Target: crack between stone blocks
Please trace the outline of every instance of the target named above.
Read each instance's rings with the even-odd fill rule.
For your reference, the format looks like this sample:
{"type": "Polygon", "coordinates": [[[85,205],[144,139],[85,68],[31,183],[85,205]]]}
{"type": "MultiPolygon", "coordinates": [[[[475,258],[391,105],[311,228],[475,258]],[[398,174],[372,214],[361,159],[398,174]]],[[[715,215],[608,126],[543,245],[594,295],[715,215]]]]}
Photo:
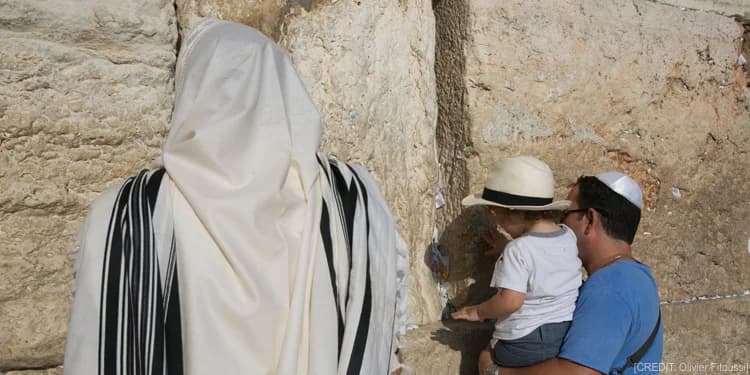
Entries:
{"type": "Polygon", "coordinates": [[[734,20],[736,16],[741,16],[743,15],[734,14],[730,15],[724,14],[714,10],[704,10],[686,7],[668,3],[666,3],[656,0],[644,0],[646,1],[657,4],[671,7],[676,8],[680,10],[686,11],[701,12],[713,14],[720,16],[729,18],[734,20]]]}
{"type": "Polygon", "coordinates": [[[739,292],[732,294],[718,295],[710,295],[696,296],[683,299],[679,300],[663,301],[660,302],[660,305],[670,305],[687,304],[705,302],[724,300],[737,300],[746,298],[750,298],[750,290],[744,290],[746,291],[739,292]]]}

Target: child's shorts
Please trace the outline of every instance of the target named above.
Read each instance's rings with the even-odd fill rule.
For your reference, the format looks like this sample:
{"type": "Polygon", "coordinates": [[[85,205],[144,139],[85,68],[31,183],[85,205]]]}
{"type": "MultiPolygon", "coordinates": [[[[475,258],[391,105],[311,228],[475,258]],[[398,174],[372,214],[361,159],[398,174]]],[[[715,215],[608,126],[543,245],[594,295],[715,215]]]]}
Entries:
{"type": "Polygon", "coordinates": [[[495,345],[492,352],[494,362],[502,367],[523,367],[533,365],[556,357],[559,353],[564,338],[570,326],[570,321],[565,322],[544,324],[527,335],[518,339],[510,340],[498,340],[495,345]]]}

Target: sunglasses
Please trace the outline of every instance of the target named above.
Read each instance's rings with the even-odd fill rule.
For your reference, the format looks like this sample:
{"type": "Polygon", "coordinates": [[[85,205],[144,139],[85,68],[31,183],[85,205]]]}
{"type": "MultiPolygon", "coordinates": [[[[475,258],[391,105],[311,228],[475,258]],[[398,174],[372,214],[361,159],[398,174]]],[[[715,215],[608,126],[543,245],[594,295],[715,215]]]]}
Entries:
{"type": "Polygon", "coordinates": [[[586,208],[581,208],[570,210],[564,210],[562,213],[562,219],[565,219],[570,214],[578,212],[585,212],[589,209],[593,209],[600,213],[601,216],[607,217],[608,215],[606,211],[602,209],[594,207],[584,207],[586,208]]]}

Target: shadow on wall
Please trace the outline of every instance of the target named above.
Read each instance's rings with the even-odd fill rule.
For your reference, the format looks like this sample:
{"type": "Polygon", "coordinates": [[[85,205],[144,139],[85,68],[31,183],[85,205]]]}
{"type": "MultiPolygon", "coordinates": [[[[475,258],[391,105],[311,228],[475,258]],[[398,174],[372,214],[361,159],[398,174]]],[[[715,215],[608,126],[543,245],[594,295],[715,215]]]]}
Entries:
{"type": "Polygon", "coordinates": [[[448,275],[445,282],[448,286],[448,297],[452,304],[456,306],[479,303],[487,299],[495,293],[495,289],[489,286],[495,264],[498,258],[497,254],[491,254],[492,248],[490,244],[490,239],[498,241],[496,246],[504,247],[505,242],[498,233],[488,217],[486,209],[481,206],[467,207],[454,219],[447,224],[439,240],[439,251],[450,260],[448,275]]]}
{"type": "Polygon", "coordinates": [[[444,345],[449,347],[455,351],[460,352],[461,357],[458,375],[472,375],[477,374],[478,370],[477,364],[480,351],[488,345],[493,329],[493,324],[490,322],[478,323],[458,321],[444,321],[445,327],[432,332],[431,339],[444,345]]]}
{"type": "MultiPolygon", "coordinates": [[[[439,240],[438,248],[442,256],[449,259],[448,272],[443,275],[442,281],[447,287],[449,304],[456,307],[483,302],[495,293],[495,289],[489,287],[497,255],[486,254],[492,250],[489,243],[482,239],[482,234],[495,232],[484,207],[470,207],[464,209],[456,218],[447,224],[439,240]]],[[[493,328],[493,321],[483,323],[448,320],[443,321],[444,327],[432,332],[431,339],[460,353],[461,357],[459,374],[477,374],[477,361],[479,353],[489,342],[493,328]]],[[[425,252],[425,264],[429,267],[435,267],[431,248],[425,252]]],[[[499,246],[503,247],[505,243],[500,241],[499,246]]],[[[444,312],[447,316],[449,305],[444,312]]],[[[495,238],[500,238],[498,233],[495,238]]]]}

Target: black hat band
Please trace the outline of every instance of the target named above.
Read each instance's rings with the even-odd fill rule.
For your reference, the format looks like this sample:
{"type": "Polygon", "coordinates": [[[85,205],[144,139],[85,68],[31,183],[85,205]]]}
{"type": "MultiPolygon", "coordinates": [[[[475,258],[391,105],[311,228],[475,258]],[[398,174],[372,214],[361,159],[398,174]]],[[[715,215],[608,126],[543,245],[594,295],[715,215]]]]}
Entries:
{"type": "Polygon", "coordinates": [[[512,206],[544,206],[552,203],[554,198],[543,198],[523,196],[511,194],[484,188],[482,199],[503,205],[512,206]]]}

